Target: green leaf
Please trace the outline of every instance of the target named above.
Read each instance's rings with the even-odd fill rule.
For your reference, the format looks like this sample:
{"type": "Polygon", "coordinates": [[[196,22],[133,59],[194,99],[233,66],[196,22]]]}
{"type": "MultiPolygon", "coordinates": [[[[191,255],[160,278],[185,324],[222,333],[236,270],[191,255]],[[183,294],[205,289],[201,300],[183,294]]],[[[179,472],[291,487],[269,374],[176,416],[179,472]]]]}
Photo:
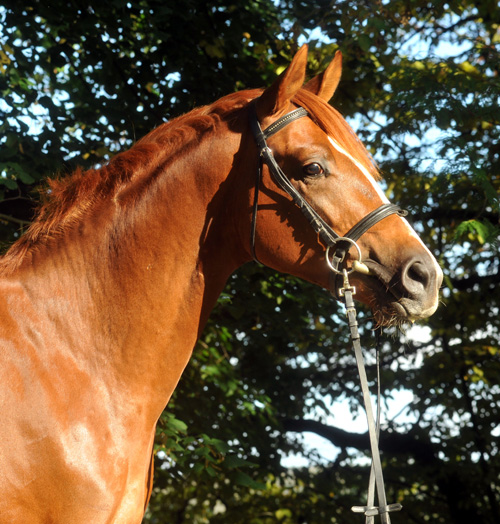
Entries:
{"type": "Polygon", "coordinates": [[[254,480],[247,474],[240,471],[237,471],[234,476],[234,480],[238,485],[246,487],[257,490],[263,490],[267,488],[265,483],[258,482],[254,480]]]}
{"type": "Polygon", "coordinates": [[[163,431],[171,433],[176,432],[184,434],[186,433],[188,428],[187,424],[180,420],[176,418],[173,414],[169,413],[165,413],[162,415],[163,425],[164,423],[163,431]]]}
{"type": "Polygon", "coordinates": [[[291,519],[293,515],[291,510],[287,509],[278,509],[275,513],[276,517],[278,521],[287,519],[291,519]]]}
{"type": "Polygon", "coordinates": [[[498,236],[500,233],[500,229],[492,225],[489,221],[485,220],[481,221],[473,219],[462,222],[457,228],[455,234],[455,239],[459,239],[465,236],[470,240],[477,240],[480,244],[484,244],[488,242],[498,242],[498,236]]]}
{"type": "Polygon", "coordinates": [[[15,190],[18,188],[17,182],[11,178],[7,177],[0,177],[0,184],[1,184],[7,187],[8,189],[15,190]]]}
{"type": "Polygon", "coordinates": [[[358,41],[360,46],[363,51],[368,52],[369,52],[370,49],[372,45],[372,40],[368,35],[362,34],[361,36],[360,34],[358,41]]]}
{"type": "Polygon", "coordinates": [[[223,464],[226,468],[230,469],[234,469],[244,467],[256,467],[257,464],[242,458],[234,454],[229,455],[225,456],[223,464]]]}

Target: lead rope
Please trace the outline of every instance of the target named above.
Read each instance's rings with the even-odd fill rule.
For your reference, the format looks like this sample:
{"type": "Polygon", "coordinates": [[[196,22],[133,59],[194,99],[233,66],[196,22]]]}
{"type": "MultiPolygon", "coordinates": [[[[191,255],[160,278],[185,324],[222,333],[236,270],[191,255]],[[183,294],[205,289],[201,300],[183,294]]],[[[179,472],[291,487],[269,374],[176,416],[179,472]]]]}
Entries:
{"type": "MultiPolygon", "coordinates": [[[[376,338],[376,361],[377,383],[377,403],[376,426],[376,430],[377,442],[380,443],[380,430],[381,408],[381,386],[380,363],[380,331],[377,331],[376,338]]],[[[374,506],[375,490],[375,477],[373,463],[372,461],[370,472],[367,501],[367,506],[371,507],[374,506]]],[[[366,524],[374,524],[374,516],[370,516],[366,518],[366,524]]]]}
{"type": "MultiPolygon", "coordinates": [[[[373,524],[375,515],[380,515],[382,524],[391,524],[389,513],[401,510],[402,505],[398,503],[387,505],[381,462],[378,443],[380,426],[379,418],[380,412],[380,400],[378,400],[379,410],[378,408],[377,424],[374,417],[363,356],[361,346],[354,300],[355,288],[349,284],[348,271],[343,269],[343,285],[339,290],[339,295],[344,297],[347,317],[360,380],[368,426],[370,445],[372,457],[372,463],[368,493],[367,506],[352,506],[352,511],[356,513],[363,513],[366,517],[365,524],[373,524]],[[378,506],[374,506],[374,497],[375,487],[378,495],[378,506]]],[[[380,398],[380,391],[378,397],[380,398]]]]}

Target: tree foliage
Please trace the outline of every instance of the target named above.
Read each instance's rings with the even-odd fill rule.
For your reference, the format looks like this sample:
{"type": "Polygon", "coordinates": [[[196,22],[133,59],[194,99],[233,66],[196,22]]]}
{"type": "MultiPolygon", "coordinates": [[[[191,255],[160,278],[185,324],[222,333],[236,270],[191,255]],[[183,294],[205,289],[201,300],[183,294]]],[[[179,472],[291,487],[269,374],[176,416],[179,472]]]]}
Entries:
{"type": "MultiPolygon", "coordinates": [[[[210,0],[206,1],[114,0],[105,5],[92,2],[4,1],[0,11],[0,222],[1,241],[8,244],[33,215],[34,188],[47,176],[67,173],[77,165],[98,165],[166,119],[237,89],[266,85],[284,68],[302,40],[310,41],[310,74],[323,69],[338,48],[344,55],[344,77],[333,102],[352,122],[380,165],[387,195],[412,211],[412,221],[445,270],[442,306],[427,323],[429,333],[417,339],[394,332],[381,340],[382,386],[386,398],[411,398],[400,414],[385,421],[381,443],[390,502],[403,501],[405,514],[393,521],[494,524],[500,522],[499,450],[500,362],[499,268],[500,180],[500,31],[495,0],[319,2],[210,0]]],[[[215,309],[173,399],[159,422],[156,445],[155,489],[145,521],[153,523],[361,523],[349,508],[365,500],[367,438],[335,418],[337,402],[347,402],[354,414],[360,413],[359,386],[340,307],[321,289],[251,264],[234,274],[215,309]],[[335,458],[328,460],[306,445],[306,432],[319,434],[339,448],[335,458]],[[283,458],[293,453],[304,458],[308,466],[284,467],[283,458]]],[[[376,350],[369,311],[360,313],[369,360],[376,350]]]]}

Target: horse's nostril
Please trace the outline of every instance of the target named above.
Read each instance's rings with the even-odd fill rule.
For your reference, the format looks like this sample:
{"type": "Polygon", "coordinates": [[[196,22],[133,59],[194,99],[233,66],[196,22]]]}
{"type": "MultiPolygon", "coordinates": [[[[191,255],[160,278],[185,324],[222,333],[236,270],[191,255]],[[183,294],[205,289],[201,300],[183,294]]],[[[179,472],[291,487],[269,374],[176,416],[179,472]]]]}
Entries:
{"type": "Polygon", "coordinates": [[[398,302],[405,310],[407,318],[411,320],[416,320],[426,318],[434,313],[438,305],[438,293],[439,287],[442,281],[442,272],[435,259],[430,256],[414,256],[409,258],[400,270],[401,279],[395,287],[395,291],[401,294],[398,302]]]}
{"type": "Polygon", "coordinates": [[[413,262],[407,269],[406,274],[409,279],[420,284],[425,288],[428,284],[430,275],[428,270],[425,265],[420,262],[413,262]]]}
{"type": "Polygon", "coordinates": [[[403,268],[401,282],[403,295],[409,298],[419,300],[423,298],[429,291],[432,285],[433,276],[430,268],[420,259],[411,259],[403,268]]]}

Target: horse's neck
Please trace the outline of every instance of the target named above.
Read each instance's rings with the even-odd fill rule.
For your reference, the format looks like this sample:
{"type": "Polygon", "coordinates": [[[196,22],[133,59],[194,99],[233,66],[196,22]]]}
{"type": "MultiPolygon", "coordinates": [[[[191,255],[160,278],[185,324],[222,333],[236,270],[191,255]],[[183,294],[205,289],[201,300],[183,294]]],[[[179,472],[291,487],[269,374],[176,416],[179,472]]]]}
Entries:
{"type": "MultiPolygon", "coordinates": [[[[223,216],[230,188],[225,188],[220,175],[231,171],[232,156],[225,154],[214,159],[213,150],[211,160],[202,168],[189,170],[182,165],[172,167],[147,200],[129,209],[121,209],[112,202],[107,203],[114,211],[101,210],[99,216],[109,216],[106,220],[96,219],[96,229],[88,226],[71,235],[53,252],[39,258],[35,271],[25,275],[25,288],[50,326],[47,336],[55,351],[69,352],[78,360],[95,362],[97,352],[99,365],[94,372],[112,376],[111,381],[129,390],[130,398],[150,403],[152,414],[158,415],[172,392],[191,354],[192,349],[214,303],[221,291],[227,278],[237,265],[236,256],[228,239],[231,234],[232,221],[223,216]]],[[[196,165],[199,152],[191,156],[189,165],[196,165]]]]}

